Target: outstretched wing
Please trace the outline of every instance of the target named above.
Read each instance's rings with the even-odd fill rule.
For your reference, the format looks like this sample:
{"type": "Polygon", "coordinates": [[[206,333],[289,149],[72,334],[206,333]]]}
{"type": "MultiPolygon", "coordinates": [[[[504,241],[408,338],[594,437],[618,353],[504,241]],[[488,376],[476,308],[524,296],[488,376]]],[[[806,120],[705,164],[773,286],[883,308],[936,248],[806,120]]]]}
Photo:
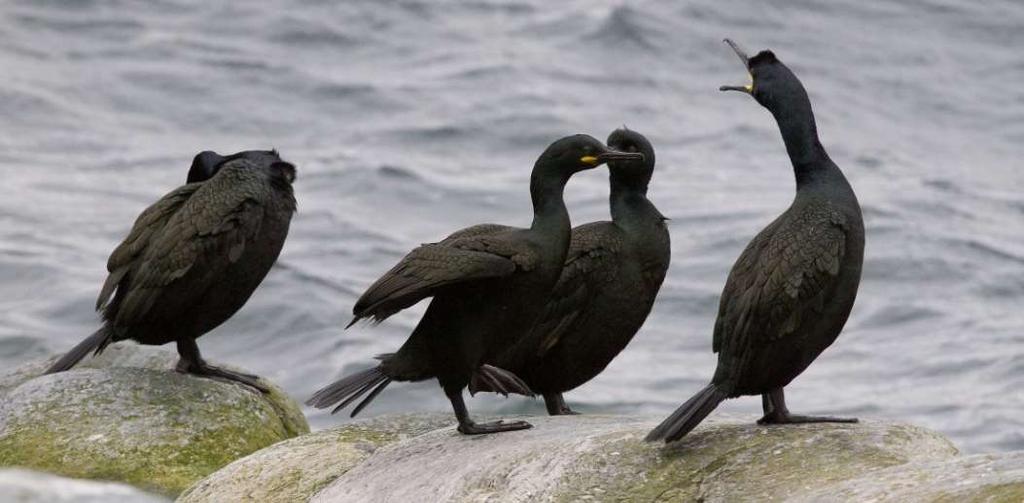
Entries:
{"type": "Polygon", "coordinates": [[[785,214],[771,224],[750,243],[734,265],[722,295],[714,332],[713,350],[739,354],[753,345],[766,344],[797,332],[806,317],[822,312],[827,299],[835,289],[846,249],[847,227],[843,216],[826,205],[807,206],[794,216],[785,214]]]}
{"type": "Polygon", "coordinates": [[[226,168],[216,177],[204,183],[166,219],[166,223],[158,230],[154,230],[142,249],[132,258],[126,277],[118,287],[117,309],[113,320],[115,328],[129,326],[146,318],[158,304],[163,311],[172,312],[177,308],[188,308],[180,303],[195,299],[225,278],[226,270],[241,258],[245,250],[257,237],[264,217],[263,192],[266,188],[264,181],[253,171],[242,167],[229,173],[226,168]]]}
{"type": "Polygon", "coordinates": [[[571,329],[581,312],[585,309],[599,289],[605,284],[614,281],[616,272],[614,265],[622,249],[622,241],[614,225],[609,222],[595,222],[574,228],[569,252],[558,281],[552,292],[544,313],[537,322],[523,343],[535,345],[535,356],[543,356],[560,341],[562,336],[571,329]]]}
{"type": "Polygon", "coordinates": [[[409,253],[402,260],[367,289],[353,308],[354,322],[369,316],[378,322],[434,294],[443,287],[474,281],[508,276],[519,270],[526,271],[533,269],[538,259],[535,252],[526,243],[513,238],[513,228],[493,225],[480,225],[458,231],[441,242],[421,245],[409,253]]]}

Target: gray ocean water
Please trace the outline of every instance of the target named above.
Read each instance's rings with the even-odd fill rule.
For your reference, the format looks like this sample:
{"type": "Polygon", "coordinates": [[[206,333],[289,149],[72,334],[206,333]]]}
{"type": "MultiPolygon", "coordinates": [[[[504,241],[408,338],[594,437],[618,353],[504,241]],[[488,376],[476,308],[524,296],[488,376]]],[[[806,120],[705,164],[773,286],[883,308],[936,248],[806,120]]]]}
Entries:
{"type": "MultiPolygon", "coordinates": [[[[377,326],[342,330],[357,295],[412,247],[473,223],[529,224],[528,175],[534,161],[550,140],[581,131],[603,138],[622,123],[651,137],[660,159],[649,196],[671,220],[673,264],[652,315],[631,346],[598,378],[567,396],[583,412],[666,414],[708,381],[716,360],[709,347],[718,297],[731,264],[749,239],[788,205],[795,188],[791,169],[772,117],[747,96],[717,92],[719,84],[745,84],[746,73],[721,38],[731,36],[752,50],[769,47],[801,77],[813,100],[823,143],[851,181],[863,204],[868,234],[863,283],[851,318],[838,342],[787,389],[793,411],[894,418],[938,429],[968,452],[1024,449],[1024,67],[1024,4],[1014,1],[657,2],[595,1],[286,1],[225,4],[192,0],[141,2],[11,0],[0,5],[0,180],[0,370],[66,349],[99,326],[92,306],[104,277],[106,258],[144,207],[182,182],[194,153],[275,147],[299,168],[299,212],[278,265],[238,316],[199,341],[207,357],[245,367],[282,384],[300,400],[341,374],[368,367],[373,355],[397,349],[423,312],[422,304],[377,326]]],[[[575,223],[608,218],[606,173],[597,170],[574,177],[566,194],[575,223]]],[[[410,410],[449,410],[435,383],[391,386],[365,414],[410,410]]],[[[541,401],[479,397],[469,402],[474,412],[543,413],[541,401]]],[[[759,398],[727,402],[726,411],[759,412],[759,398]]],[[[307,410],[316,429],[349,420],[307,410]]]]}

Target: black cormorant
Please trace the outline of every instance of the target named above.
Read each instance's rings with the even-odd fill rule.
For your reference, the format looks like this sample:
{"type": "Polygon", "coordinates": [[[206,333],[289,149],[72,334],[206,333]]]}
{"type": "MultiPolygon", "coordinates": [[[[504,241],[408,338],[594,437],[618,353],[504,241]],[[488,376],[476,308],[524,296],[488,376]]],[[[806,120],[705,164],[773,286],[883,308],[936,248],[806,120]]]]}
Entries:
{"type": "MultiPolygon", "coordinates": [[[[655,166],[654,150],[649,141],[639,133],[624,128],[612,132],[607,141],[608,147],[625,152],[641,152],[644,156],[644,161],[618,161],[609,163],[611,222],[593,222],[574,228],[564,268],[551,296],[545,313],[527,337],[493,363],[518,375],[535,392],[543,395],[549,415],[575,414],[565,403],[562,393],[574,389],[598,375],[628,344],[647,318],[665,276],[670,260],[670,240],[664,217],[645,195],[655,166]]],[[[471,391],[494,391],[485,386],[477,390],[471,386],[471,391]]]]}
{"type": "Polygon", "coordinates": [[[196,156],[188,175],[189,184],[178,187],[141,213],[125,240],[110,255],[107,266],[109,273],[97,300],[97,310],[103,310],[104,325],[55,363],[46,373],[68,370],[90,352],[99,353],[112,342],[131,339],[148,346],[176,342],[180,358],[177,371],[237,381],[267,392],[256,377],[212,366],[203,361],[195,340],[228,319],[243,306],[276,261],[286,238],[296,204],[292,187],[296,167],[282,160],[275,151],[247,151],[224,157],[208,151],[196,156]]]}
{"type": "Polygon", "coordinates": [[[354,322],[365,317],[379,321],[428,297],[434,297],[416,328],[402,347],[394,354],[382,355],[379,366],[348,376],[318,391],[306,404],[321,408],[334,406],[336,412],[368,392],[368,396],[352,411],[353,417],[392,381],[419,381],[436,377],[454,409],[460,433],[481,434],[530,428],[525,421],[476,423],[470,419],[461,391],[472,381],[481,381],[501,393],[533,394],[516,375],[485,363],[517,341],[539,316],[564,264],[571,231],[569,216],[563,200],[564,187],[573,174],[613,160],[641,159],[643,154],[614,152],[589,135],[576,135],[560,139],[548,147],[534,165],[530,186],[534,215],[532,226],[527,229],[485,223],[458,231],[439,242],[422,245],[411,252],[366,290],[354,307],[354,322]]]}
{"type": "Polygon", "coordinates": [[[785,405],[783,388],[808,367],[839,335],[852,309],[860,280],[864,247],[864,230],[861,210],[850,184],[819,142],[809,97],[797,77],[767,49],[750,58],[732,41],[726,40],[747,66],[752,82],[745,86],[724,86],[720,89],[745,92],[774,114],[794,169],[797,191],[791,206],[750,242],[733,266],[723,291],[713,337],[713,350],[718,353],[718,367],[710,383],[647,435],[647,440],[675,441],[690,432],[724,399],[746,395],[762,395],[764,414],[758,424],[825,422],[856,422],[852,419],[792,415],[785,405]]]}

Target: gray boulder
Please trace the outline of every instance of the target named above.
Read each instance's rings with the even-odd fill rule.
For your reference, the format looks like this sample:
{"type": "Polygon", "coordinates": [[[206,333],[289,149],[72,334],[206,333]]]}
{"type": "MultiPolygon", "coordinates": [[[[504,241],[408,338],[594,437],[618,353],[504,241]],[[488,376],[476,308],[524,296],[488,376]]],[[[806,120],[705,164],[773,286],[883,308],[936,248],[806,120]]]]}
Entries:
{"type": "Polygon", "coordinates": [[[64,478],[56,475],[42,473],[21,469],[0,469],[0,494],[4,503],[165,503],[169,501],[161,497],[146,493],[133,487],[124,484],[64,478]]]}
{"type": "Polygon", "coordinates": [[[453,422],[451,415],[446,413],[399,415],[367,420],[294,438],[274,445],[232,463],[191,487],[177,499],[179,503],[248,501],[271,503],[287,503],[305,501],[337,478],[368,458],[380,447],[448,426],[453,422]]]}
{"type": "Polygon", "coordinates": [[[438,415],[386,417],[344,426],[281,443],[236,462],[188,490],[179,501],[190,503],[241,500],[342,502],[355,501],[691,501],[782,500],[863,476],[872,471],[912,463],[955,459],[957,451],[945,438],[931,431],[900,423],[872,421],[854,425],[828,424],[760,428],[749,418],[715,416],[678,444],[667,446],[642,442],[643,437],[660,419],[611,416],[531,417],[534,429],[468,438],[455,432],[448,414],[438,415]]]}
{"type": "Polygon", "coordinates": [[[118,343],[96,358],[88,359],[72,370],[52,375],[39,375],[51,362],[34,362],[0,379],[0,466],[26,467],[71,477],[118,481],[172,496],[230,462],[282,440],[310,431],[298,405],[275,386],[267,396],[242,385],[181,374],[173,371],[178,355],[165,349],[118,343]]]}
{"type": "Polygon", "coordinates": [[[864,501],[901,503],[932,502],[1024,503],[1024,452],[964,456],[940,461],[910,463],[869,473],[862,477],[844,482],[820,491],[814,491],[800,498],[800,502],[831,502],[864,501]]]}

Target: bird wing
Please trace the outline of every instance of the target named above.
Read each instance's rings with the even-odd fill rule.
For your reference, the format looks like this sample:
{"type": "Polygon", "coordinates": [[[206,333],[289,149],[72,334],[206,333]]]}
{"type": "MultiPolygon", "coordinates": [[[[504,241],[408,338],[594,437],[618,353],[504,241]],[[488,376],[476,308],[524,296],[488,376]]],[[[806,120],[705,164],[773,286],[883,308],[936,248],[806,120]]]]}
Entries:
{"type": "Polygon", "coordinates": [[[622,240],[613,224],[609,222],[594,222],[574,229],[568,255],[557,283],[552,291],[544,313],[531,330],[531,335],[523,340],[536,345],[535,355],[541,357],[557,345],[563,335],[568,332],[602,285],[615,282],[617,258],[622,249],[622,240]]]}
{"type": "Polygon", "coordinates": [[[754,345],[781,339],[798,331],[806,316],[822,312],[825,304],[835,288],[845,252],[848,227],[844,217],[827,205],[812,205],[804,208],[794,215],[783,214],[756,237],[743,252],[732,269],[723,292],[714,331],[713,348],[715,352],[726,351],[732,354],[754,345]]]}
{"type": "Polygon", "coordinates": [[[459,230],[440,242],[421,245],[410,252],[396,265],[370,286],[353,307],[354,321],[371,316],[378,323],[393,314],[435,294],[440,289],[447,286],[479,280],[509,276],[517,271],[528,271],[535,267],[539,258],[536,253],[527,243],[513,238],[511,231],[515,228],[486,224],[459,230]]]}
{"type": "Polygon", "coordinates": [[[136,256],[116,315],[115,327],[128,326],[145,317],[172,284],[176,291],[186,290],[198,294],[206,291],[224,278],[225,270],[239,260],[248,244],[258,235],[265,212],[259,192],[262,188],[260,182],[254,179],[251,184],[239,179],[253,174],[241,170],[234,176],[219,176],[206,182],[170,216],[166,224],[152,235],[147,244],[136,256]]]}
{"type": "Polygon", "coordinates": [[[111,254],[108,259],[107,265],[108,275],[97,299],[96,310],[101,310],[106,307],[114,291],[131,267],[147,248],[154,235],[159,235],[170,218],[194,193],[202,184],[194,183],[179,187],[166,195],[143,211],[137,218],[129,234],[111,254]]]}
{"type": "Polygon", "coordinates": [[[454,232],[441,241],[443,243],[465,238],[470,238],[480,236],[497,234],[517,230],[514,227],[496,224],[478,224],[454,232]]]}

